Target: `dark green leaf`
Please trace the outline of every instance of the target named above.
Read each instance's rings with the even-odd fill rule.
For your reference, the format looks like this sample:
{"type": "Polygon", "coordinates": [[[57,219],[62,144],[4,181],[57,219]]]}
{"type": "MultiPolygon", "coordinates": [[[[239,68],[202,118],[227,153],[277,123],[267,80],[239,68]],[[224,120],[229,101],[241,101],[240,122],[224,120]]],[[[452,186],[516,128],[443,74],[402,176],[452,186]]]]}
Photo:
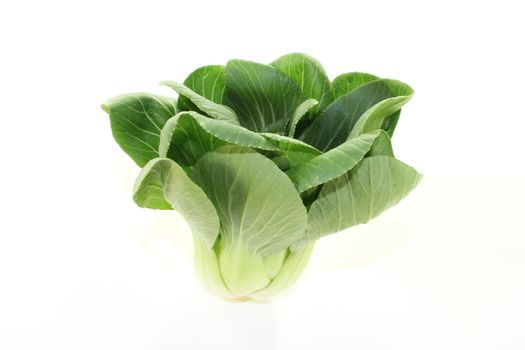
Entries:
{"type": "Polygon", "coordinates": [[[114,97],[105,102],[102,106],[103,110],[109,114],[113,136],[122,149],[141,167],[150,160],[159,156],[158,150],[161,130],[168,119],[176,114],[176,100],[172,98],[143,93],[135,93],[114,97]]]}
{"type": "Polygon", "coordinates": [[[334,101],[334,93],[329,80],[321,64],[315,59],[307,55],[300,53],[293,53],[281,57],[270,64],[287,75],[297,83],[301,89],[305,98],[312,98],[320,102],[318,105],[312,109],[312,113],[316,115],[334,101]]]}
{"type": "Polygon", "coordinates": [[[303,101],[302,92],[295,82],[285,75],[271,66],[242,60],[230,60],[226,67],[226,84],[225,103],[232,108],[238,116],[241,125],[251,130],[259,132],[284,132],[286,126],[296,109],[303,101]]]}
{"type": "MultiPolygon", "coordinates": [[[[313,122],[302,136],[301,139],[306,142],[323,151],[336,147],[347,140],[350,133],[360,118],[369,110],[375,111],[371,108],[383,100],[399,97],[393,102],[402,104],[407,101],[410,97],[405,95],[399,96],[399,92],[403,93],[410,88],[406,84],[407,90],[400,89],[400,82],[382,79],[366,83],[356,88],[347,94],[339,98],[325,109],[313,122]]],[[[398,107],[388,102],[380,105],[376,112],[373,112],[374,117],[370,119],[375,122],[382,113],[388,110],[392,114],[398,110],[391,111],[393,107],[398,107]]],[[[367,127],[366,130],[374,130],[367,127]]]]}

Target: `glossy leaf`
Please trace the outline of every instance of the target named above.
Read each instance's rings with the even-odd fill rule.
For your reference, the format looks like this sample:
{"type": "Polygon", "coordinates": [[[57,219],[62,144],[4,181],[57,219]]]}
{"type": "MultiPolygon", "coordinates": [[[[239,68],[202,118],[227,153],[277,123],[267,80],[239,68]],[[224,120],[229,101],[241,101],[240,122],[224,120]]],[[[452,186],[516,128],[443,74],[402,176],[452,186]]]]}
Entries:
{"type": "Polygon", "coordinates": [[[226,106],[219,104],[207,99],[200,95],[196,93],[185,85],[176,82],[170,81],[165,81],[160,83],[171,88],[181,95],[186,97],[198,107],[198,109],[204,112],[214,119],[224,121],[229,123],[238,125],[239,123],[237,116],[234,111],[226,106]]]}
{"type": "Polygon", "coordinates": [[[373,156],[365,159],[351,171],[325,184],[322,189],[317,200],[313,202],[308,214],[308,225],[307,234],[309,242],[315,240],[322,236],[342,230],[355,225],[365,223],[399,202],[419,183],[421,176],[416,170],[400,161],[388,156],[373,156]]]}
{"type": "Polygon", "coordinates": [[[288,76],[298,84],[305,98],[309,99],[312,98],[320,102],[318,105],[311,110],[314,115],[321,111],[334,101],[334,93],[332,87],[324,69],[320,63],[315,59],[307,55],[300,53],[293,53],[281,57],[270,64],[288,76]]]}
{"type": "Polygon", "coordinates": [[[213,205],[200,187],[198,186],[189,178],[181,167],[171,159],[161,158],[157,158],[148,162],[142,170],[136,182],[133,197],[136,203],[141,207],[157,209],[175,209],[182,215],[191,228],[195,237],[201,240],[209,249],[213,246],[219,232],[219,218],[213,205]]]}
{"type": "Polygon", "coordinates": [[[226,84],[225,103],[232,108],[238,116],[240,124],[248,129],[259,132],[284,132],[285,128],[296,109],[303,101],[302,92],[296,83],[287,76],[271,66],[242,60],[230,60],[226,67],[226,84]]]}
{"type": "Polygon", "coordinates": [[[354,167],[370,150],[379,133],[379,131],[374,133],[364,134],[359,137],[354,138],[342,144],[335,148],[313,158],[286,171],[286,173],[290,178],[300,193],[319,185],[327,182],[345,173],[354,167]]]}
{"type": "Polygon", "coordinates": [[[290,180],[272,161],[248,148],[237,146],[223,146],[199,159],[193,170],[191,177],[206,193],[215,206],[221,222],[221,240],[227,241],[222,243],[236,242],[237,248],[243,247],[251,254],[265,256],[277,253],[288,247],[295,241],[304,237],[306,224],[306,210],[302,203],[301,199],[290,180]]]}
{"type": "Polygon", "coordinates": [[[158,157],[158,150],[161,130],[168,119],[176,114],[176,100],[168,97],[142,93],[137,93],[118,96],[107,100],[102,106],[103,110],[109,114],[113,136],[121,148],[141,167],[145,165],[149,160],[158,157]]]}

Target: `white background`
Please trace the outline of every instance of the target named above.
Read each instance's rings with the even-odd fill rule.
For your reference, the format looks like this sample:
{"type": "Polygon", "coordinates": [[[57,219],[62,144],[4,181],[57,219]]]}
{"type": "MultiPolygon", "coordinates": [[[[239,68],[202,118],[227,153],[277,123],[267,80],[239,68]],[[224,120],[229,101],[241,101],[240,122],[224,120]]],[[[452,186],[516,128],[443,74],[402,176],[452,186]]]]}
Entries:
{"type": "Polygon", "coordinates": [[[408,1],[240,1],[125,1],[4,1],[0,6],[1,197],[0,210],[0,349],[99,349],[427,349],[525,349],[525,253],[523,140],[525,79],[524,22],[520,1],[442,1],[438,2],[408,1]],[[348,71],[363,71],[408,82],[417,93],[404,110],[394,140],[397,157],[426,174],[419,187],[405,200],[373,222],[321,240],[301,281],[285,296],[271,304],[227,303],[203,292],[194,275],[190,231],[178,215],[138,209],[129,197],[138,169],[112,140],[108,118],[99,105],[110,96],[133,91],[172,94],[156,84],[165,78],[181,81],[194,69],[205,64],[223,64],[232,57],[267,62],[295,50],[305,52],[321,60],[331,78],[348,71]]]}

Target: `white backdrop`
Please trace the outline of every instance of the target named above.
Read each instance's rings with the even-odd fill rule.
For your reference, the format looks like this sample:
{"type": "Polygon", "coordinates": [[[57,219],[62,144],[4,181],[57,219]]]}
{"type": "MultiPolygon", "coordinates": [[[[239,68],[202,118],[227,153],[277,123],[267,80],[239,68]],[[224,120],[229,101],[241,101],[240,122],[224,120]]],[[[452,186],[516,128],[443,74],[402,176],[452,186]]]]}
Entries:
{"type": "Polygon", "coordinates": [[[523,220],[525,190],[523,156],[525,58],[523,40],[525,26],[519,1],[443,1],[432,4],[420,1],[267,1],[262,2],[205,1],[100,1],[80,2],[52,1],[4,1],[0,6],[0,73],[2,184],[0,235],[0,349],[98,349],[440,349],[525,349],[525,227],[523,220]],[[132,185],[139,170],[112,140],[108,118],[99,105],[110,96],[133,91],[172,94],[156,84],[166,78],[181,81],[194,69],[205,64],[222,64],[232,57],[267,62],[295,50],[319,58],[332,78],[347,71],[363,71],[408,82],[417,93],[403,111],[394,140],[396,155],[426,175],[418,188],[403,202],[366,226],[360,226],[321,240],[300,283],[285,296],[270,305],[230,304],[203,292],[194,275],[190,231],[178,214],[141,210],[131,200],[132,185]]]}

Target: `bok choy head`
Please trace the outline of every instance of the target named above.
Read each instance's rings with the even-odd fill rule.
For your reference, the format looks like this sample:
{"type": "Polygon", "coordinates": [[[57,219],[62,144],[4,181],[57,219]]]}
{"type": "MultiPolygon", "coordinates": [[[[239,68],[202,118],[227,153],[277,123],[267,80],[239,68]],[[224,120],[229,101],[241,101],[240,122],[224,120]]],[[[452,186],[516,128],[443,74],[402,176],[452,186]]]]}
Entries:
{"type": "Polygon", "coordinates": [[[304,270],[314,245],[319,238],[368,221],[399,202],[419,183],[421,175],[411,167],[395,158],[391,142],[402,108],[412,97],[413,90],[402,82],[356,72],[343,74],[330,81],[319,62],[305,54],[293,53],[266,64],[234,59],[225,64],[201,67],[190,74],[182,84],[172,81],[161,82],[178,93],[178,98],[142,93],[126,94],[109,99],[102,107],[109,114],[113,136],[122,149],[142,168],[135,185],[133,199],[143,208],[179,211],[191,228],[194,237],[196,271],[207,290],[228,300],[268,300],[294,284],[304,270]]]}

